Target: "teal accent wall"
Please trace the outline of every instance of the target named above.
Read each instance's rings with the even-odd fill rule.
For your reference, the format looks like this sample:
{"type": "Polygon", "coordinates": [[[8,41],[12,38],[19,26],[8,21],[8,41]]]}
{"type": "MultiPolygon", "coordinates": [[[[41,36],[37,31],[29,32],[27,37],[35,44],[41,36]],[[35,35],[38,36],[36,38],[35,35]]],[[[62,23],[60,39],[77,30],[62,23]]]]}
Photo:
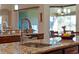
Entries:
{"type": "Polygon", "coordinates": [[[20,30],[22,28],[21,24],[22,25],[21,23],[24,17],[27,17],[30,21],[32,26],[33,25],[38,25],[38,10],[36,9],[29,9],[27,10],[19,11],[19,21],[18,26],[20,30]]]}

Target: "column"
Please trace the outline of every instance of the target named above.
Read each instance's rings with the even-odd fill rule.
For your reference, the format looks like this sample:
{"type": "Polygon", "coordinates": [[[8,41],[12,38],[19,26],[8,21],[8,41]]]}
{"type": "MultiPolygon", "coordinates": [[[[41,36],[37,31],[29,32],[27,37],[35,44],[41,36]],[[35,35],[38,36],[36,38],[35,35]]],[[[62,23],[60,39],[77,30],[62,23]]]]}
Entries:
{"type": "Polygon", "coordinates": [[[46,5],[42,5],[40,8],[40,13],[42,13],[42,23],[40,23],[40,28],[41,32],[45,33],[44,34],[44,38],[45,40],[49,40],[49,21],[50,17],[49,19],[50,15],[50,10],[49,6],[45,4],[46,5]]]}

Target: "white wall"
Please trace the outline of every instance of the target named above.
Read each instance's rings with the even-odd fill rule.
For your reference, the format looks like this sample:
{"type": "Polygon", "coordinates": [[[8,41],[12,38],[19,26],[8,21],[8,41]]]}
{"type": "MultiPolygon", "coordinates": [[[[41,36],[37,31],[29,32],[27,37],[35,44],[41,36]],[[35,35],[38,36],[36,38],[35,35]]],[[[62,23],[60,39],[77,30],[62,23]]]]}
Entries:
{"type": "Polygon", "coordinates": [[[11,17],[12,15],[12,22],[11,20],[12,25],[11,23],[12,27],[12,29],[16,30],[17,28],[18,30],[18,22],[19,16],[18,11],[14,12],[16,11],[12,11],[11,17]]]}
{"type": "MultiPolygon", "coordinates": [[[[43,23],[42,21],[43,29],[42,30],[44,34],[44,39],[46,39],[44,40],[49,39],[49,21],[50,17],[49,19],[50,15],[50,10],[48,5],[43,5],[42,9],[43,17],[43,23]]],[[[40,26],[40,28],[41,28],[41,27],[40,26]]]]}

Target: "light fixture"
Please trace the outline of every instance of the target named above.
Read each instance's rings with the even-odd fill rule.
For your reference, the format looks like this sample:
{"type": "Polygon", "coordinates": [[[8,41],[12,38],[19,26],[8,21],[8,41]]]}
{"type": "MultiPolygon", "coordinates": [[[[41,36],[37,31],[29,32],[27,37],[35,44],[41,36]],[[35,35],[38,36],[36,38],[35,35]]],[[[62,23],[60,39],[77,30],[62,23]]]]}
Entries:
{"type": "Polygon", "coordinates": [[[66,15],[67,12],[67,9],[65,8],[64,7],[63,11],[66,15]]]}
{"type": "Polygon", "coordinates": [[[18,10],[18,5],[14,5],[14,9],[17,10],[18,10]]]}
{"type": "Polygon", "coordinates": [[[58,9],[57,12],[59,15],[63,15],[68,14],[72,11],[71,10],[66,8],[60,8],[62,9],[58,9]]]}
{"type": "Polygon", "coordinates": [[[57,13],[61,13],[61,9],[59,9],[58,8],[57,13]]]}
{"type": "Polygon", "coordinates": [[[72,12],[70,11],[72,10],[68,9],[68,13],[72,12]]]}
{"type": "Polygon", "coordinates": [[[62,11],[60,15],[64,15],[64,11],[63,13],[62,11]]]}

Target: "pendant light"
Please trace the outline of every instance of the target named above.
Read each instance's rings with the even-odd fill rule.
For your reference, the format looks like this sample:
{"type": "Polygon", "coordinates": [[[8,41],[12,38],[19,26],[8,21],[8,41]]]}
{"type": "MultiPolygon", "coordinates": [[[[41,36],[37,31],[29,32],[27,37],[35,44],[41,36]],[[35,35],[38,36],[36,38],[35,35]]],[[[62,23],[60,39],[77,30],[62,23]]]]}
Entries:
{"type": "Polygon", "coordinates": [[[63,15],[68,14],[72,11],[70,9],[64,8],[59,8],[57,11],[58,15],[63,15]]]}

